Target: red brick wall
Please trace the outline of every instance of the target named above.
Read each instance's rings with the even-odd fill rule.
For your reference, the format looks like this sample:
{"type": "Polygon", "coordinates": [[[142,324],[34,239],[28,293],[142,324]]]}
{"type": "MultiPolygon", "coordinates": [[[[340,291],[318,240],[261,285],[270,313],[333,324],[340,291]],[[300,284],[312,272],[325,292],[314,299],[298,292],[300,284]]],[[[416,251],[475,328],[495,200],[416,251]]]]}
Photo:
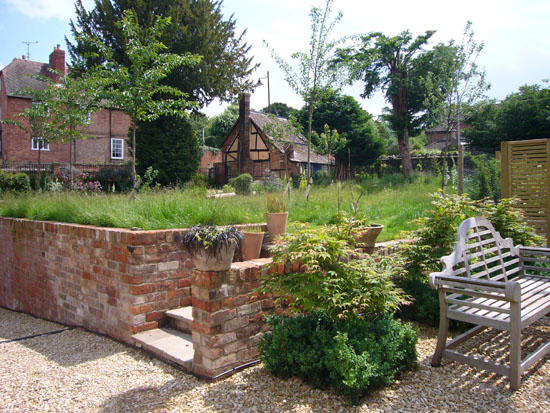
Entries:
{"type": "Polygon", "coordinates": [[[212,378],[258,359],[259,352],[258,345],[263,334],[268,327],[263,315],[276,311],[273,300],[270,296],[254,291],[259,285],[259,278],[261,274],[268,271],[282,274],[298,269],[272,264],[270,257],[246,262],[234,263],[229,271],[209,272],[193,271],[192,297],[193,311],[193,332],[194,356],[193,371],[197,374],[212,378]]]}
{"type": "Polygon", "coordinates": [[[222,152],[218,150],[219,151],[209,150],[205,150],[202,157],[201,161],[200,170],[202,173],[206,173],[211,168],[213,168],[215,163],[223,162],[222,152]]]}
{"type": "Polygon", "coordinates": [[[162,324],[165,310],[191,305],[191,273],[193,265],[184,251],[179,240],[184,230],[135,231],[6,218],[0,218],[0,306],[28,313],[65,324],[79,326],[128,342],[133,333],[154,328],[162,324]]]}

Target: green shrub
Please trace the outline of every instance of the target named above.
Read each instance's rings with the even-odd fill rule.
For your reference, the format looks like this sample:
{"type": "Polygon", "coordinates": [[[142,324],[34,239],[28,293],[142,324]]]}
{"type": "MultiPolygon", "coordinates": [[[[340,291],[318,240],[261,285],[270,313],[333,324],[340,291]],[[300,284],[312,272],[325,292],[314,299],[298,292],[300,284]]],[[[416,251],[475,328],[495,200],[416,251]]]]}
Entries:
{"type": "Polygon", "coordinates": [[[500,161],[495,158],[489,158],[483,155],[469,155],[476,166],[476,172],[471,182],[469,191],[471,195],[472,199],[478,200],[486,198],[489,198],[496,202],[501,198],[501,172],[500,161]]]}
{"type": "Polygon", "coordinates": [[[359,399],[379,387],[390,384],[402,373],[415,365],[417,357],[416,349],[417,333],[408,325],[394,320],[388,314],[375,318],[366,318],[351,320],[334,320],[323,312],[316,312],[309,315],[299,315],[293,318],[272,316],[267,317],[272,331],[264,335],[260,343],[260,356],[267,370],[281,378],[298,377],[318,388],[332,388],[352,403],[357,403],[359,399]]]}
{"type": "Polygon", "coordinates": [[[0,193],[7,192],[26,192],[31,190],[30,180],[27,174],[23,173],[7,173],[1,170],[0,171],[0,193]]]}
{"type": "Polygon", "coordinates": [[[252,177],[249,173],[245,173],[233,178],[229,179],[229,184],[235,188],[236,194],[241,195],[246,195],[250,194],[251,190],[251,185],[253,181],[252,177]]]}
{"type": "Polygon", "coordinates": [[[224,193],[231,193],[235,192],[235,190],[231,185],[227,184],[223,186],[222,191],[224,193]]]}
{"type": "Polygon", "coordinates": [[[313,176],[313,184],[319,186],[326,186],[330,185],[331,181],[331,177],[330,174],[321,171],[317,171],[313,176]]]}
{"type": "Polygon", "coordinates": [[[121,167],[105,166],[100,169],[94,174],[94,179],[100,182],[102,188],[108,189],[113,187],[118,191],[126,191],[132,189],[133,184],[132,173],[129,167],[121,167]]]}
{"type": "Polygon", "coordinates": [[[467,218],[477,216],[484,216],[491,221],[496,230],[504,237],[511,237],[516,245],[541,245],[544,241],[526,223],[522,212],[519,208],[517,200],[511,199],[504,199],[496,205],[492,200],[472,201],[466,196],[445,196],[440,192],[433,195],[432,209],[425,211],[425,216],[416,221],[417,229],[407,234],[407,238],[418,240],[403,246],[401,253],[405,262],[405,274],[395,279],[397,285],[413,298],[413,304],[400,310],[402,316],[433,325],[437,325],[439,318],[439,311],[437,291],[431,289],[428,282],[428,273],[443,270],[440,261],[442,256],[448,255],[452,252],[460,223],[467,218]]]}
{"type": "Polygon", "coordinates": [[[294,189],[299,189],[300,187],[300,183],[302,179],[302,175],[296,172],[294,172],[291,174],[292,186],[294,189]]]}
{"type": "Polygon", "coordinates": [[[345,259],[351,251],[348,241],[338,233],[336,227],[323,227],[315,229],[305,226],[295,232],[285,236],[272,247],[273,261],[282,264],[300,262],[302,265],[298,272],[294,272],[281,277],[276,274],[263,274],[260,279],[262,291],[276,294],[278,302],[290,301],[290,308],[297,313],[324,310],[332,319],[357,318],[367,314],[371,315],[394,311],[402,304],[406,302],[406,298],[400,289],[396,288],[392,280],[403,268],[397,257],[376,257],[368,256],[359,260],[349,262],[345,259]]]}
{"type": "Polygon", "coordinates": [[[209,181],[208,177],[202,174],[198,173],[192,175],[188,183],[187,181],[186,187],[189,188],[199,188],[204,189],[208,188],[209,184],[209,181]]]}

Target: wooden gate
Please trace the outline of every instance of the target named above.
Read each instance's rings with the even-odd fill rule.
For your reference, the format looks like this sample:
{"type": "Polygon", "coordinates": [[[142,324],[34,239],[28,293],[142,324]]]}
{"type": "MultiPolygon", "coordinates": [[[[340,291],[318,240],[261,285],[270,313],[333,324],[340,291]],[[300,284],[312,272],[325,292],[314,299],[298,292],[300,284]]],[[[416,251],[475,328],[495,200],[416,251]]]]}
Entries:
{"type": "Polygon", "coordinates": [[[548,213],[550,209],[550,139],[537,139],[533,140],[501,142],[502,198],[516,197],[520,199],[526,218],[530,225],[534,227],[537,233],[546,237],[548,246],[550,246],[550,217],[548,213]]]}

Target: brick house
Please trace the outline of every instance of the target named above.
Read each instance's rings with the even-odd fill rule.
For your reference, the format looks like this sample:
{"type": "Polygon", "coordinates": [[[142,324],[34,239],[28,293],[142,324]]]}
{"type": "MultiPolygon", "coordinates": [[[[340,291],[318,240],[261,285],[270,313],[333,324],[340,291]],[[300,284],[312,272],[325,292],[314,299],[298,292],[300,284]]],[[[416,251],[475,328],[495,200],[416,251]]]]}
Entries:
{"type": "MultiPolygon", "coordinates": [[[[222,144],[222,163],[216,165],[216,179],[220,182],[226,182],[229,178],[237,176],[242,173],[249,173],[256,180],[275,173],[280,177],[284,177],[288,170],[289,175],[294,173],[305,174],[307,170],[308,153],[307,146],[307,140],[303,135],[294,133],[288,126],[287,120],[283,118],[271,117],[262,113],[252,112],[250,108],[250,94],[241,95],[239,106],[239,117],[232,129],[222,144]],[[274,130],[284,131],[284,140],[274,137],[274,130]],[[248,137],[242,140],[241,137],[248,137]]],[[[312,172],[323,171],[328,172],[330,166],[333,162],[326,157],[318,154],[312,149],[310,153],[312,172]]]]}
{"type": "MultiPolygon", "coordinates": [[[[120,110],[114,109],[104,109],[90,115],[90,124],[78,129],[88,135],[89,139],[74,141],[74,164],[121,164],[129,159],[128,149],[125,141],[130,125],[130,118],[120,110]]],[[[55,76],[47,69],[51,68],[66,74],[65,53],[58,45],[49,56],[49,63],[42,63],[29,60],[16,58],[0,72],[0,119],[14,119],[14,115],[21,112],[32,104],[29,97],[21,96],[18,92],[28,87],[39,89],[47,87],[46,83],[33,78],[32,75],[55,76]]],[[[38,159],[38,143],[31,139],[29,135],[15,125],[0,124],[0,164],[35,163],[38,159]]],[[[52,143],[41,149],[41,162],[55,164],[65,164],[69,163],[70,150],[69,143],[52,143]]]]}

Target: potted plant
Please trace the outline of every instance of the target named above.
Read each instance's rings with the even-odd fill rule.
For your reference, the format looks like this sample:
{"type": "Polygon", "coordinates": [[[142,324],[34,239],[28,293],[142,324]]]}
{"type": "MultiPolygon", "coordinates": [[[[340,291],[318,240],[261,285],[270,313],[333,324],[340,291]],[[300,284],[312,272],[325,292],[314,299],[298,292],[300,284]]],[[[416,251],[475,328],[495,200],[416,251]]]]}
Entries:
{"type": "Polygon", "coordinates": [[[357,217],[357,214],[349,216],[343,212],[340,216],[340,221],[342,230],[355,247],[361,248],[368,253],[373,253],[376,241],[384,226],[380,224],[367,223],[367,217],[357,217]]]}
{"type": "Polygon", "coordinates": [[[236,248],[240,246],[243,238],[242,232],[238,229],[234,227],[218,227],[210,225],[198,225],[189,229],[184,236],[182,242],[185,248],[189,253],[194,262],[197,269],[201,271],[224,271],[230,269],[233,258],[236,248]]]}
{"type": "Polygon", "coordinates": [[[288,217],[288,207],[283,194],[280,195],[276,194],[266,194],[266,219],[268,232],[271,240],[274,240],[276,236],[284,235],[286,232],[288,217]]]}
{"type": "Polygon", "coordinates": [[[243,232],[244,238],[242,242],[242,248],[243,260],[246,261],[259,258],[260,256],[262,246],[264,237],[264,233],[261,226],[250,226],[243,228],[243,232]]]}

